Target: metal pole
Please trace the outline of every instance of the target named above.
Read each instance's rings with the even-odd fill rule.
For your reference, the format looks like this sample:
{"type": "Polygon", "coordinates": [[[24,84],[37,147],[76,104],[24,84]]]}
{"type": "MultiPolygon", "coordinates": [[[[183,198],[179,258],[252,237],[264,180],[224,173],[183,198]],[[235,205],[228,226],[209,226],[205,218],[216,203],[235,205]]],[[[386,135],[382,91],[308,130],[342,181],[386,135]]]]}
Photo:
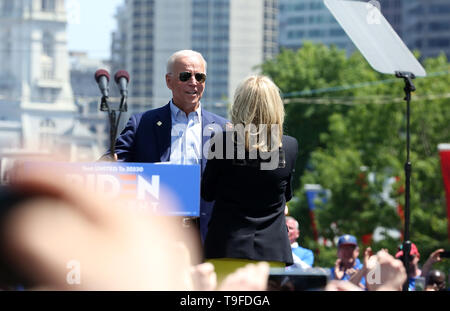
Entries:
{"type": "Polygon", "coordinates": [[[415,91],[415,87],[412,81],[415,77],[413,73],[407,72],[396,72],[396,77],[404,79],[405,85],[404,90],[406,95],[404,99],[407,103],[406,116],[406,162],[404,167],[405,171],[405,208],[404,239],[402,250],[403,250],[403,261],[407,274],[407,279],[403,286],[403,291],[408,291],[409,285],[410,263],[411,262],[410,253],[411,248],[410,233],[409,226],[410,228],[410,182],[411,178],[412,164],[410,158],[410,119],[411,109],[410,104],[411,96],[411,92],[415,91]]]}

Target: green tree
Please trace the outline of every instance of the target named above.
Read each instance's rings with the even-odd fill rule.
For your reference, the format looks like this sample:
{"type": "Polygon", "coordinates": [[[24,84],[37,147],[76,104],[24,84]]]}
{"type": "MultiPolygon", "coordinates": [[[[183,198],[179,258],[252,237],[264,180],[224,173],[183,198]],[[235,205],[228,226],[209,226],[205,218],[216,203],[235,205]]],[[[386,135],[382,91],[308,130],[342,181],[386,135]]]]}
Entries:
{"type": "MultiPolygon", "coordinates": [[[[312,237],[311,227],[304,189],[304,184],[320,184],[323,188],[331,190],[333,196],[324,204],[317,201],[316,222],[320,235],[330,240],[343,233],[351,233],[359,238],[374,231],[378,227],[396,228],[403,233],[403,225],[395,207],[381,197],[386,179],[398,176],[399,181],[394,183],[390,197],[404,206],[404,163],[406,159],[405,110],[403,80],[376,73],[358,52],[347,58],[344,52],[336,49],[308,43],[299,51],[282,51],[278,57],[262,66],[263,72],[273,78],[283,92],[303,91],[337,87],[326,92],[298,96],[297,102],[291,97],[286,109],[287,133],[299,139],[300,151],[298,160],[296,200],[290,205],[290,213],[300,219],[303,236],[301,242],[308,247],[321,250],[316,265],[329,266],[334,264],[336,252],[334,247],[328,248],[317,245],[312,237]],[[368,82],[355,89],[346,86],[368,82]]],[[[411,239],[420,249],[423,263],[433,250],[443,246],[448,246],[445,196],[437,147],[439,143],[450,142],[450,104],[447,89],[450,84],[450,66],[445,56],[425,60],[425,68],[431,76],[414,80],[417,90],[412,99],[411,132],[411,158],[413,165],[411,188],[411,239]]],[[[374,249],[385,247],[394,253],[401,240],[387,237],[379,243],[371,243],[374,249]]]]}
{"type": "MultiPolygon", "coordinates": [[[[340,86],[347,86],[362,81],[374,81],[380,79],[380,75],[372,70],[368,70],[367,64],[363,62],[360,54],[355,54],[348,58],[345,51],[323,45],[306,42],[302,48],[296,51],[285,49],[274,58],[261,65],[262,73],[271,77],[278,86],[285,97],[286,102],[291,102],[286,107],[286,114],[285,131],[298,139],[301,146],[296,166],[296,174],[294,180],[294,187],[299,186],[299,178],[303,173],[309,161],[310,154],[318,147],[325,147],[320,140],[320,134],[328,130],[329,116],[335,112],[345,112],[349,109],[345,105],[313,104],[320,100],[330,96],[326,93],[317,92],[318,89],[325,89],[340,86]],[[305,94],[300,101],[296,95],[299,91],[305,94]]],[[[333,93],[333,96],[353,96],[354,90],[343,89],[333,93]]]]}

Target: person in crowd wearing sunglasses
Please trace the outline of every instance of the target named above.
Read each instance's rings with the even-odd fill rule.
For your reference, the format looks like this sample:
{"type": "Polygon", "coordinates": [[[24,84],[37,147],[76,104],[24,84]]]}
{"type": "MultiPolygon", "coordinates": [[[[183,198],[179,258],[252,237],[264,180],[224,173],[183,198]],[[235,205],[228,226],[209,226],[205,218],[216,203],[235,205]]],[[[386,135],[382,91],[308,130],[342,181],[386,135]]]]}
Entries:
{"type": "MultiPolygon", "coordinates": [[[[116,141],[116,157],[119,161],[130,162],[169,162],[173,164],[199,164],[203,173],[206,163],[206,158],[203,153],[203,147],[211,137],[210,128],[214,126],[223,128],[228,121],[221,117],[203,109],[200,101],[205,88],[207,63],[200,53],[190,50],[176,51],[168,60],[165,78],[167,87],[172,91],[172,98],[167,105],[145,112],[132,115],[127,124],[116,141]],[[208,130],[203,133],[204,128],[208,130]]],[[[202,238],[206,236],[207,226],[211,212],[212,204],[202,200],[200,208],[200,218],[182,218],[183,227],[189,227],[195,230],[200,229],[202,238]]]]}

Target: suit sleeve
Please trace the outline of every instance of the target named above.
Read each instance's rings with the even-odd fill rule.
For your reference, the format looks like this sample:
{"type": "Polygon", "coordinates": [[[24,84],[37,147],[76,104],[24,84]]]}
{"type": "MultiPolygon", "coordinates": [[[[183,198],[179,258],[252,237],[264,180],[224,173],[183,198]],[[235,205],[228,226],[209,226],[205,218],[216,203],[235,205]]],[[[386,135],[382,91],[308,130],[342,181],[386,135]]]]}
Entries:
{"type": "Polygon", "coordinates": [[[292,137],[288,137],[290,138],[286,143],[286,154],[287,160],[290,166],[291,171],[288,178],[287,183],[285,194],[286,202],[290,201],[292,199],[293,195],[292,182],[293,184],[293,176],[295,171],[296,157],[297,159],[298,149],[298,143],[296,139],[292,137]]]}
{"type": "Polygon", "coordinates": [[[116,153],[118,157],[119,161],[129,162],[133,162],[135,150],[134,149],[134,144],[137,127],[137,122],[136,115],[132,115],[128,121],[125,127],[117,139],[115,143],[116,153]]]}

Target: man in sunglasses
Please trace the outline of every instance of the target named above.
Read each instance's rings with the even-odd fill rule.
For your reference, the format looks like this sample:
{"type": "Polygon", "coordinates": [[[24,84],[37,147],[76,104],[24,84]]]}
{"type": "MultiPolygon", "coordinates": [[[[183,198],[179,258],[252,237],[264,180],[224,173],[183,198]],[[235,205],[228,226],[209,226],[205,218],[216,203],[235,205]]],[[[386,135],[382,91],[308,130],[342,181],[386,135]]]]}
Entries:
{"type": "MultiPolygon", "coordinates": [[[[200,53],[190,50],[183,50],[175,53],[169,58],[167,65],[167,72],[165,77],[167,86],[172,91],[172,98],[168,104],[162,107],[138,114],[132,115],[123,131],[116,141],[116,153],[119,161],[132,162],[169,162],[175,164],[200,164],[202,173],[205,167],[207,155],[203,155],[203,147],[211,137],[209,133],[211,128],[223,128],[228,121],[219,116],[202,109],[200,100],[205,88],[207,62],[200,53]],[[207,130],[204,136],[203,129],[207,130]]],[[[187,227],[199,228],[203,240],[206,235],[207,227],[213,203],[206,202],[201,199],[200,214],[200,219],[182,218],[182,226],[187,227]]]]}

